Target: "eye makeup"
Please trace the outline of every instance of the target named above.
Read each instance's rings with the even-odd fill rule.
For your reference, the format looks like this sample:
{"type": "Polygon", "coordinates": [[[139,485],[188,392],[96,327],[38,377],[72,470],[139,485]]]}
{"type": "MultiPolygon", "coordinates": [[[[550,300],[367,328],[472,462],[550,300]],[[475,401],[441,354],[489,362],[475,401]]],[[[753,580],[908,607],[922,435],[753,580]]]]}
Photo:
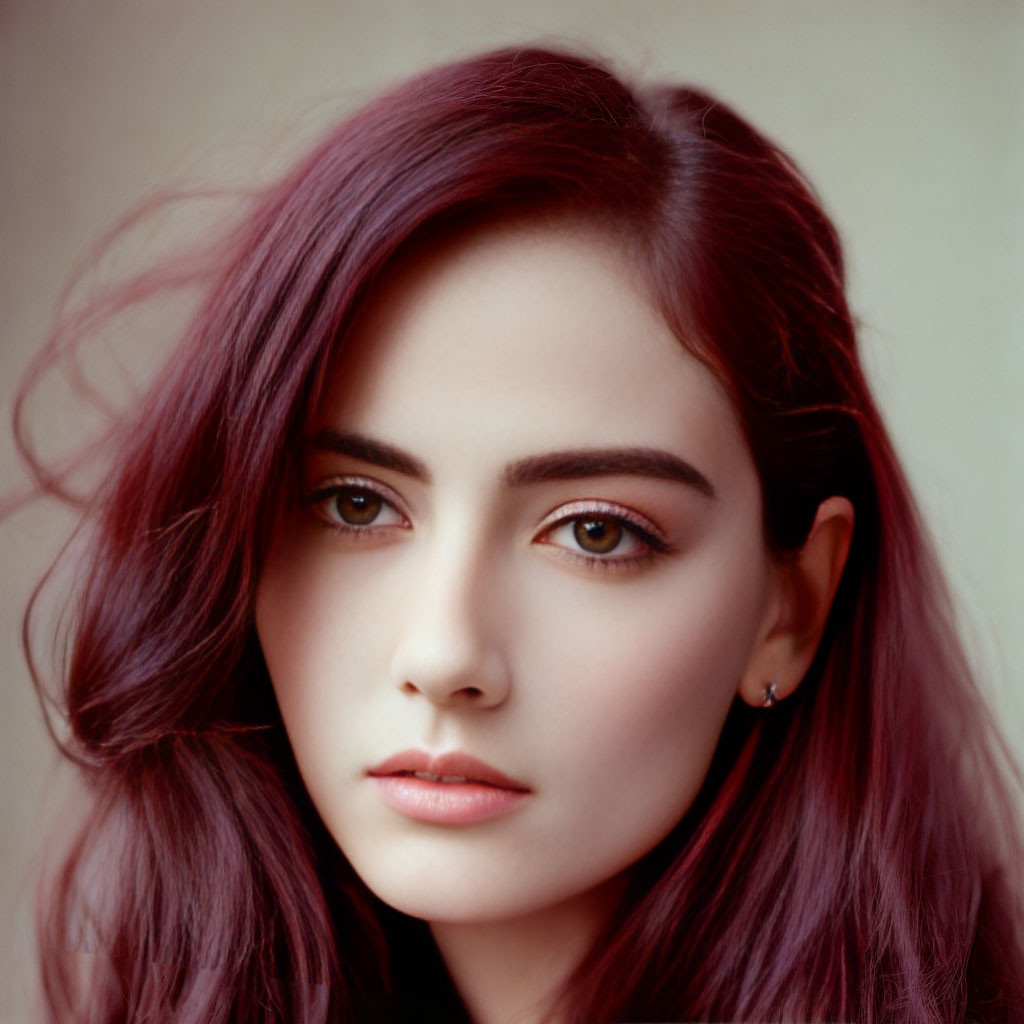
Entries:
{"type": "Polygon", "coordinates": [[[410,529],[411,523],[400,507],[402,503],[397,494],[390,488],[378,481],[364,477],[347,475],[324,480],[302,498],[301,505],[312,509],[318,523],[329,530],[360,540],[372,538],[392,529],[410,529]]]}
{"type": "Polygon", "coordinates": [[[557,551],[558,555],[587,570],[613,572],[637,569],[672,551],[672,546],[659,527],[647,517],[627,507],[595,499],[581,499],[560,506],[543,519],[539,526],[536,542],[550,546],[557,551]]]}
{"type": "MultiPolygon", "coordinates": [[[[599,499],[581,499],[562,504],[545,516],[537,527],[534,542],[549,548],[559,558],[590,571],[619,572],[638,569],[674,549],[659,526],[646,516],[629,507],[599,499]]],[[[356,475],[347,475],[325,479],[301,499],[302,506],[312,508],[317,524],[334,533],[356,541],[371,541],[393,531],[412,529],[412,524],[402,508],[402,501],[392,488],[375,479],[356,475]]]]}

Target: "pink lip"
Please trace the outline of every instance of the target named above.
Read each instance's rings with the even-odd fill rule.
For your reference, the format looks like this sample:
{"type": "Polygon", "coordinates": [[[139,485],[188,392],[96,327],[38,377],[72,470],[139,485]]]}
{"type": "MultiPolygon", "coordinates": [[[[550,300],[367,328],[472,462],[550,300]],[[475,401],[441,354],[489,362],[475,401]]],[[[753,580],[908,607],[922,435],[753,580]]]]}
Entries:
{"type": "Polygon", "coordinates": [[[418,750],[407,750],[392,756],[369,770],[367,774],[377,785],[386,803],[400,813],[415,820],[436,824],[465,825],[488,821],[510,812],[530,795],[530,788],[473,756],[457,752],[434,756],[418,750]],[[423,773],[437,778],[422,778],[423,773]]]}

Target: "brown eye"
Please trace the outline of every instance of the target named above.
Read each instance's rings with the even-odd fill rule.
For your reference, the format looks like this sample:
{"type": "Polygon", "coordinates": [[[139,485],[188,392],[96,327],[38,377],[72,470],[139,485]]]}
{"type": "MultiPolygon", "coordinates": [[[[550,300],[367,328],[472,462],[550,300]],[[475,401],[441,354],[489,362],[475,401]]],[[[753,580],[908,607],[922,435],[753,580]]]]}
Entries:
{"type": "Polygon", "coordinates": [[[556,508],[541,523],[534,542],[560,549],[559,557],[567,559],[570,564],[590,570],[609,572],[629,572],[640,571],[671,550],[659,527],[641,513],[626,507],[613,506],[606,511],[604,502],[591,499],[568,502],[556,508]]]}
{"type": "Polygon", "coordinates": [[[615,519],[608,517],[586,517],[577,519],[573,526],[574,539],[582,550],[592,554],[607,554],[616,549],[622,540],[623,528],[615,519]]]}
{"type": "Polygon", "coordinates": [[[374,522],[380,514],[383,504],[382,498],[370,490],[349,488],[342,491],[335,496],[334,503],[336,512],[341,521],[347,524],[358,526],[368,525],[374,522]]]}
{"type": "Polygon", "coordinates": [[[325,480],[322,485],[304,498],[303,503],[311,507],[317,520],[352,539],[358,536],[363,539],[391,537],[396,529],[410,529],[412,524],[400,510],[398,496],[393,501],[389,495],[390,490],[363,483],[357,478],[349,482],[342,480],[325,480]]]}

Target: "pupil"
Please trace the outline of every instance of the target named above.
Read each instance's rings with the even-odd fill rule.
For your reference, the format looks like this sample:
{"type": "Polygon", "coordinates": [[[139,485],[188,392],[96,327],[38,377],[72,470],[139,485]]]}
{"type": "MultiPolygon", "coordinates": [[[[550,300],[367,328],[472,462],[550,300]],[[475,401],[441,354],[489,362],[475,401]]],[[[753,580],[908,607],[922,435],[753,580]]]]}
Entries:
{"type": "Polygon", "coordinates": [[[341,493],[336,500],[336,506],[341,519],[348,524],[357,525],[366,525],[373,522],[380,513],[382,502],[380,497],[368,491],[351,490],[341,493]]]}
{"type": "Polygon", "coordinates": [[[604,518],[578,519],[574,526],[574,537],[582,549],[590,553],[601,554],[609,553],[617,547],[622,537],[622,528],[615,520],[604,518]]]}

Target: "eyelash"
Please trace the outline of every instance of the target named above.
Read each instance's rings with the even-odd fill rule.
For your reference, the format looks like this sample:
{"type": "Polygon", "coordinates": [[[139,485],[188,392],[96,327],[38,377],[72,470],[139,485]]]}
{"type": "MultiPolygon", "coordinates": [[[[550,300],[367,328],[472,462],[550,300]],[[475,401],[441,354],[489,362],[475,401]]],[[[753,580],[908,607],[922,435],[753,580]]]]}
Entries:
{"type": "Polygon", "coordinates": [[[328,481],[317,487],[304,498],[302,504],[313,508],[319,524],[332,532],[359,540],[368,540],[384,531],[395,528],[406,529],[410,525],[407,516],[401,511],[396,495],[376,481],[360,477],[345,477],[328,481]],[[387,523],[379,524],[375,521],[362,525],[347,523],[329,514],[327,506],[343,494],[357,492],[377,498],[400,519],[401,523],[387,523]]]}
{"type": "Polygon", "coordinates": [[[562,507],[541,523],[538,542],[548,544],[557,549],[560,556],[589,571],[604,572],[616,572],[637,569],[670,552],[671,546],[659,533],[653,523],[637,513],[618,506],[595,500],[580,500],[562,507]],[[635,539],[642,546],[640,551],[627,555],[604,556],[570,548],[549,539],[556,531],[571,524],[589,520],[609,521],[620,527],[625,534],[635,539]]]}
{"type": "MultiPolygon", "coordinates": [[[[542,521],[538,528],[536,541],[556,549],[559,556],[588,571],[603,572],[619,572],[637,569],[670,552],[672,548],[652,523],[640,514],[619,506],[596,500],[579,500],[560,507],[542,521]],[[639,551],[625,555],[603,555],[569,547],[550,540],[557,531],[572,524],[585,522],[589,519],[606,521],[614,524],[642,547],[639,551]]],[[[363,477],[346,477],[328,481],[317,487],[303,499],[302,505],[313,507],[319,525],[335,533],[359,540],[368,540],[394,528],[407,529],[411,524],[400,508],[397,496],[378,482],[363,477]],[[380,499],[382,507],[389,509],[401,522],[377,524],[376,519],[362,526],[345,522],[329,513],[327,507],[340,496],[353,491],[380,499]]]]}

